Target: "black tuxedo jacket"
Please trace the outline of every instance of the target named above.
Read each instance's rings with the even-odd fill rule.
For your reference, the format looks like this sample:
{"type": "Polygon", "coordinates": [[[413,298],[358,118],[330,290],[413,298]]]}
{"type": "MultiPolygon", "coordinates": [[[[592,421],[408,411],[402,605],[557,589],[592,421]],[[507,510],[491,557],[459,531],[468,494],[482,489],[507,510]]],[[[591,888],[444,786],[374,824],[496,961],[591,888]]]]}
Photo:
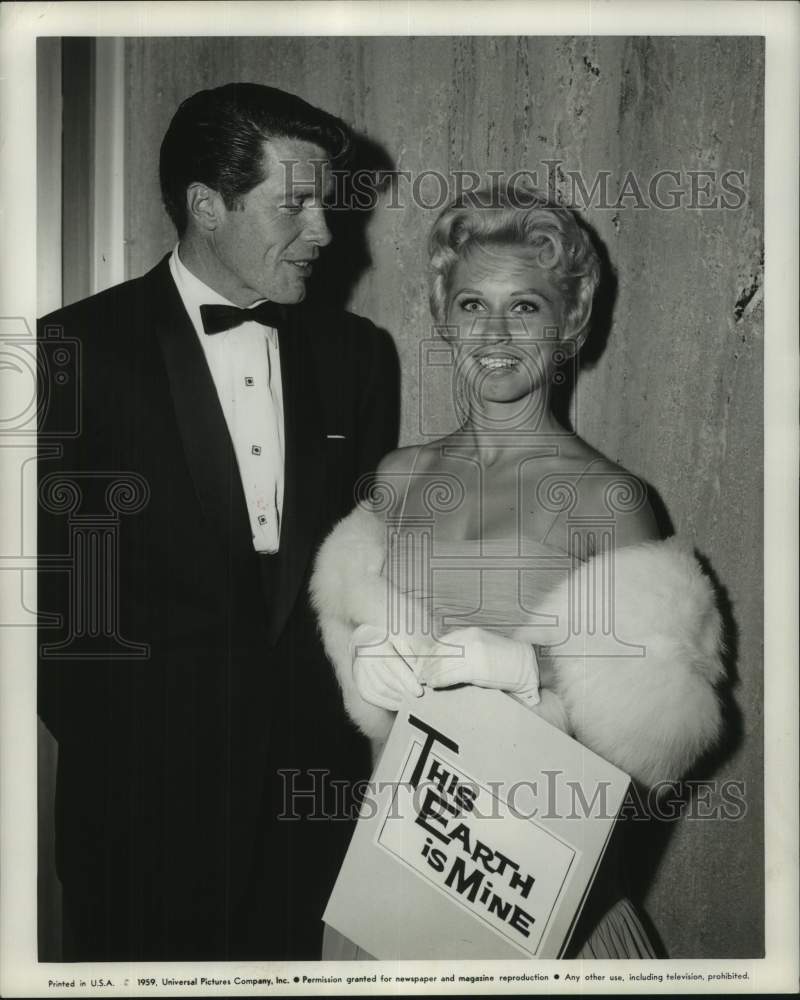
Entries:
{"type": "Polygon", "coordinates": [[[286,446],[285,490],[279,555],[255,554],[233,448],[209,371],[165,260],[147,274],[42,319],[39,336],[45,370],[60,383],[46,397],[40,421],[39,611],[62,616],[61,628],[40,626],[39,712],[59,743],[56,814],[57,869],[64,888],[65,959],[317,958],[321,912],[344,849],[355,810],[341,783],[368,776],[368,749],[346,720],[332,670],[324,657],[307,597],[307,580],[315,548],[336,520],[352,508],[354,484],[396,443],[399,387],[396,354],[388,336],[360,317],[300,305],[287,307],[280,339],[286,446]],[[290,789],[308,793],[291,801],[290,789]],[[326,810],[339,818],[320,821],[326,810]]]}

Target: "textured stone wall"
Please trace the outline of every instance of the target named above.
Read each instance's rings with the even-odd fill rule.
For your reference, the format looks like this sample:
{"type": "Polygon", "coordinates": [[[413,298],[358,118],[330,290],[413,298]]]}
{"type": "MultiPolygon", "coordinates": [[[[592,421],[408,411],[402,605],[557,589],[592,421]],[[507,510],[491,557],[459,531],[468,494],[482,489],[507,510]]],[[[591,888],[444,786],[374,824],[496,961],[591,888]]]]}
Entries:
{"type": "MultiPolygon", "coordinates": [[[[586,212],[616,272],[616,291],[608,285],[571,405],[578,433],[653,486],[661,520],[695,545],[719,583],[726,612],[732,691],[728,744],[697,776],[745,782],[747,814],[737,821],[690,820],[643,829],[639,852],[630,858],[631,877],[670,954],[676,957],[756,957],[763,948],[762,700],[762,296],[763,47],[760,40],[743,38],[504,38],[216,39],[134,40],[126,48],[129,92],[127,226],[129,275],[143,273],[175,240],[160,207],[155,166],[160,138],[177,103],[197,89],[238,79],[281,86],[343,117],[373,142],[372,156],[415,174],[424,171],[537,169],[569,197],[571,171],[588,183],[607,171],[609,208],[593,202],[586,212]],[[739,208],[689,207],[691,171],[744,171],[726,200],[739,208]],[[670,187],[684,191],[682,208],[657,209],[647,185],[660,170],[680,171],[679,179],[664,177],[655,196],[668,205],[670,187]]],[[[403,435],[406,443],[453,428],[453,415],[438,372],[419,375],[419,343],[430,334],[425,271],[425,241],[434,211],[413,205],[392,210],[387,193],[365,226],[341,240],[338,264],[363,268],[349,295],[350,307],[387,328],[396,339],[403,366],[403,435]]],[[[697,175],[695,203],[725,195],[719,184],[697,175]]],[[[434,181],[420,190],[429,205],[437,195],[434,181]]]]}

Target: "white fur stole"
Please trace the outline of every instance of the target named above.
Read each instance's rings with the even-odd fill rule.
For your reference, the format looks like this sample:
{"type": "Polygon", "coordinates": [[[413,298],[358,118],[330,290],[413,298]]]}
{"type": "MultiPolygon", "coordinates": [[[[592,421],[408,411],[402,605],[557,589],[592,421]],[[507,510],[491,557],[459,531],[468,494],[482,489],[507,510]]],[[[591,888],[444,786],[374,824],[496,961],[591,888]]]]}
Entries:
{"type": "MultiPolygon", "coordinates": [[[[539,603],[530,623],[516,630],[513,638],[535,644],[540,663],[546,659],[555,678],[552,688],[541,688],[541,703],[531,710],[570,734],[598,754],[648,786],[681,778],[704,751],[715,745],[721,730],[721,704],[714,688],[724,674],[721,658],[721,623],[711,585],[693,555],[673,539],[629,546],[581,563],[539,603]]],[[[353,629],[364,623],[386,628],[388,603],[399,597],[384,574],[386,529],[380,518],[358,507],[335,527],[318,551],[310,589],[327,654],[336,671],[348,714],[361,731],[378,744],[388,736],[395,714],[363,701],[353,682],[350,643],[353,629]]]]}

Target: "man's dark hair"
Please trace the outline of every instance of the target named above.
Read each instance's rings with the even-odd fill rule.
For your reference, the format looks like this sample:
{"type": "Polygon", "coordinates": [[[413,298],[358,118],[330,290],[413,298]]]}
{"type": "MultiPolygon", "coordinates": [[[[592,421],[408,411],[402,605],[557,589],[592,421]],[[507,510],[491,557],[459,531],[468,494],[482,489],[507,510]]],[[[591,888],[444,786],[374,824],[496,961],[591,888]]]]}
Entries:
{"type": "Polygon", "coordinates": [[[349,129],[341,120],[309,104],[296,96],[268,86],[248,83],[233,83],[194,94],[179,106],[164,137],[160,152],[160,182],[164,205],[181,237],[187,228],[186,189],[192,182],[204,183],[220,194],[227,208],[234,208],[239,199],[265,179],[263,163],[263,141],[270,138],[288,138],[312,142],[324,150],[334,165],[345,165],[351,151],[352,137],[349,129]]]}

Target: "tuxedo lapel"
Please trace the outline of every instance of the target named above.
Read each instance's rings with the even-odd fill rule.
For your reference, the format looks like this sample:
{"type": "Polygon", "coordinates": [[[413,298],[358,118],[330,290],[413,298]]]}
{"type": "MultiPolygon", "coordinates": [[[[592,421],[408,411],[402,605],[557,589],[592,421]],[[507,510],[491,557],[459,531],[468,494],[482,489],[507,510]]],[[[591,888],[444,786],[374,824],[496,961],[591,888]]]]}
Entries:
{"type": "Polygon", "coordinates": [[[251,541],[245,501],[232,444],[218,396],[203,352],[174,282],[166,258],[143,280],[149,283],[145,308],[150,312],[149,320],[158,338],[167,371],[177,425],[189,469],[204,517],[206,530],[202,536],[202,545],[211,544],[227,568],[230,564],[231,548],[240,549],[251,541]]]}
{"type": "MultiPolygon", "coordinates": [[[[173,281],[166,258],[146,277],[148,318],[159,340],[167,371],[178,429],[207,530],[203,545],[208,538],[228,571],[233,560],[253,558],[252,537],[235,454],[223,413],[201,346],[173,281]]],[[[293,607],[306,574],[313,540],[317,537],[324,480],[324,428],[311,331],[305,326],[303,309],[285,308],[285,321],[279,332],[285,440],[284,489],[279,553],[260,557],[270,638],[276,642],[293,607]]]]}
{"type": "Polygon", "coordinates": [[[265,560],[264,575],[271,637],[277,639],[292,609],[307,571],[312,542],[317,536],[324,482],[324,428],[312,338],[314,331],[304,326],[302,309],[288,308],[285,312],[286,320],[279,333],[284,414],[285,462],[284,494],[279,554],[265,560]]]}

